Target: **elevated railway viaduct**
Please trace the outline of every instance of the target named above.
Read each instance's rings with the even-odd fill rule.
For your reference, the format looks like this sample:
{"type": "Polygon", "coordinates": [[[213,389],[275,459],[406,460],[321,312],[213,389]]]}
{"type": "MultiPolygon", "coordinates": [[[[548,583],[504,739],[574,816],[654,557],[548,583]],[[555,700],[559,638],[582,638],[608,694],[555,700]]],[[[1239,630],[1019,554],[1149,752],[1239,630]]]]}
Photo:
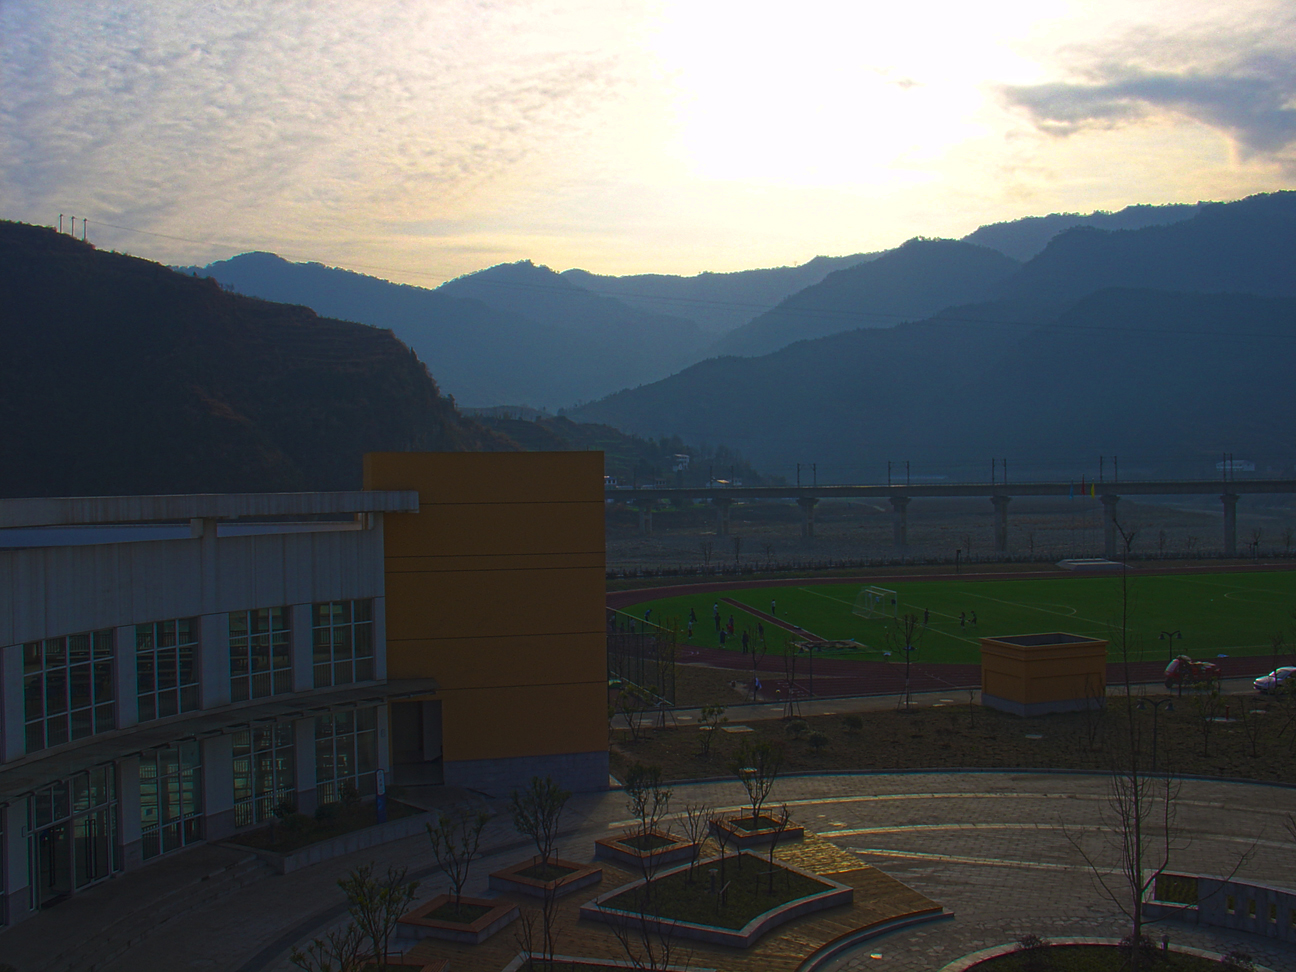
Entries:
{"type": "Polygon", "coordinates": [[[823,499],[867,499],[891,502],[894,546],[901,551],[907,546],[907,508],[911,500],[934,497],[985,497],[992,503],[994,515],[994,550],[1004,553],[1007,549],[1009,503],[1013,497],[1046,496],[1056,497],[1091,496],[1103,505],[1105,557],[1116,558],[1120,552],[1118,504],[1122,496],[1218,495],[1223,505],[1224,554],[1231,557],[1237,555],[1236,504],[1242,494],[1296,493],[1296,479],[1256,480],[1141,481],[934,484],[799,486],[725,486],[682,488],[606,488],[606,498],[638,507],[641,532],[652,533],[652,509],[662,502],[708,500],[716,509],[718,535],[728,535],[732,503],[794,498],[802,512],[802,536],[814,537],[815,507],[823,499]]]}

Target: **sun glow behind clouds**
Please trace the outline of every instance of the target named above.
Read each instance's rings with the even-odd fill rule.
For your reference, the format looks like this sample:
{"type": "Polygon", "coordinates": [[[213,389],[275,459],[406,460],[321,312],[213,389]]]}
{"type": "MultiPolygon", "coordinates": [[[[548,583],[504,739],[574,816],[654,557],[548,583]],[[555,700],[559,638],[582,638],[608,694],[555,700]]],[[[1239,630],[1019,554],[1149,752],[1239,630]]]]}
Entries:
{"type": "Polygon", "coordinates": [[[171,236],[228,241],[233,247],[190,246],[107,232],[96,241],[175,262],[201,262],[253,247],[350,266],[410,268],[409,281],[425,283],[520,257],[607,272],[726,270],[892,246],[913,235],[962,235],[981,223],[1035,213],[1238,196],[1296,182],[1296,68],[1296,23],[1288,0],[1116,0],[899,4],[875,0],[735,3],[707,0],[276,0],[274,4],[124,0],[51,5],[47,0],[0,0],[0,216],[49,223],[60,211],[171,236]]]}

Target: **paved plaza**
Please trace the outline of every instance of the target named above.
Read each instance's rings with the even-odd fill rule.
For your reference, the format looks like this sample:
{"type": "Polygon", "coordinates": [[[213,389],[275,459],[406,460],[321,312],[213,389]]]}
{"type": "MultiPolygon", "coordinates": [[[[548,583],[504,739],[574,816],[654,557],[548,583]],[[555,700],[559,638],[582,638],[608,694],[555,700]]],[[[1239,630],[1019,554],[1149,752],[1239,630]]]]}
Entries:
{"type": "MultiPolygon", "coordinates": [[[[1099,853],[1105,839],[1106,778],[1088,773],[929,772],[792,776],[776,783],[774,802],[787,803],[798,821],[946,907],[955,917],[871,941],[835,961],[837,969],[937,970],[962,955],[1031,933],[1047,938],[1120,937],[1126,930],[1118,911],[1103,895],[1071,841],[1099,853]]],[[[239,888],[181,914],[140,938],[165,883],[184,879],[185,856],[123,876],[0,935],[0,956],[22,972],[42,972],[68,966],[50,962],[78,936],[130,934],[130,948],[95,969],[110,972],[288,972],[288,949],[339,922],[345,909],[334,881],[360,862],[405,866],[422,881],[420,899],[444,889],[426,839],[416,836],[279,877],[261,870],[243,875],[239,888]]],[[[1238,879],[1291,887],[1296,873],[1296,844],[1283,828],[1284,817],[1296,809],[1296,789],[1265,785],[1184,780],[1178,804],[1181,836],[1172,868],[1227,875],[1246,854],[1238,879]]],[[[559,848],[561,855],[583,861],[592,857],[592,840],[627,825],[623,796],[615,791],[572,798],[559,848]]],[[[1170,923],[1154,926],[1154,938],[1167,931],[1172,942],[1221,952],[1240,947],[1274,972],[1296,971],[1296,947],[1242,933],[1170,923]]],[[[498,814],[486,828],[488,856],[475,866],[471,891],[484,891],[487,872],[528,855],[528,846],[514,834],[502,801],[491,802],[498,814]]],[[[673,805],[703,801],[716,808],[737,807],[744,797],[738,783],[720,782],[676,786],[673,805]]],[[[222,854],[236,862],[240,851],[204,847],[195,865],[211,871],[222,854]]]]}

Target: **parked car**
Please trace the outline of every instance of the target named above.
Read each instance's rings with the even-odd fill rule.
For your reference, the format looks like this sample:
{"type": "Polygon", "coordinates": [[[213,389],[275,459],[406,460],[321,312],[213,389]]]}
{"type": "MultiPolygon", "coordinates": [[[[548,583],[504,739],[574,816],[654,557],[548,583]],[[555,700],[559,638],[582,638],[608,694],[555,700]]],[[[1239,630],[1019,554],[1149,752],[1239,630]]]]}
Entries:
{"type": "Polygon", "coordinates": [[[1284,666],[1276,669],[1267,675],[1255,679],[1253,684],[1257,691],[1266,694],[1278,691],[1290,677],[1296,674],[1296,667],[1290,666],[1284,666]]]}
{"type": "Polygon", "coordinates": [[[1165,685],[1167,689],[1202,684],[1218,681],[1221,677],[1221,671],[1218,665],[1204,661],[1195,661],[1186,655],[1178,655],[1165,668],[1165,685]]]}

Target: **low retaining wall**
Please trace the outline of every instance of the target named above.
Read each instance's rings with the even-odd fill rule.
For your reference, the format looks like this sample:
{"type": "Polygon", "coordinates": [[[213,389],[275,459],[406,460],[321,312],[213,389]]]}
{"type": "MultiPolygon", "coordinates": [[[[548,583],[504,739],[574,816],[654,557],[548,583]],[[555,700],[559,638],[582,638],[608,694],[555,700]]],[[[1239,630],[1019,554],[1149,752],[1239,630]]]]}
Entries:
{"type": "Polygon", "coordinates": [[[224,846],[252,853],[264,860],[279,874],[286,874],[301,868],[392,841],[425,833],[427,824],[433,820],[433,813],[422,813],[351,832],[320,841],[289,853],[281,853],[225,841],[224,846]]]}
{"type": "Polygon", "coordinates": [[[1189,904],[1157,899],[1155,882],[1150,886],[1144,900],[1144,914],[1151,918],[1169,917],[1189,922],[1239,930],[1296,944],[1296,891],[1213,876],[1163,872],[1162,876],[1195,883],[1197,904],[1189,904]]]}

